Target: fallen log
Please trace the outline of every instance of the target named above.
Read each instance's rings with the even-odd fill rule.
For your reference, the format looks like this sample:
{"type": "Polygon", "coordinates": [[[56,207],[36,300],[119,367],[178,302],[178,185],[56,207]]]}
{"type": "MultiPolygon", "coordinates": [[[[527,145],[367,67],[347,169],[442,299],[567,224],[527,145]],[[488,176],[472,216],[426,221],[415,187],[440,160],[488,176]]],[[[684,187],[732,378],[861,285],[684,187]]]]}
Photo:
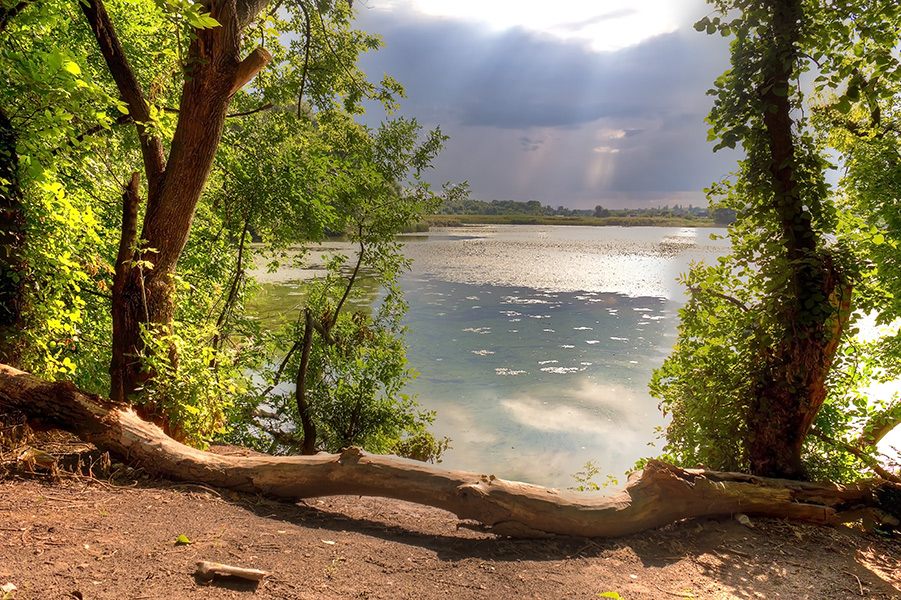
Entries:
{"type": "Polygon", "coordinates": [[[822,525],[861,520],[897,526],[901,515],[901,485],[880,479],[870,479],[847,485],[761,478],[743,474],[678,468],[660,461],[650,461],[643,471],[632,475],[623,491],[607,496],[571,493],[469,472],[441,469],[426,464],[390,456],[367,455],[357,448],[349,448],[339,454],[281,457],[242,457],[218,455],[185,446],[166,436],[160,428],[139,418],[128,405],[114,403],[78,389],[70,381],[48,382],[8,366],[0,364],[0,408],[16,409],[43,425],[67,430],[107,451],[154,474],[176,480],[190,481],[292,501],[304,498],[344,494],[395,498],[444,509],[463,519],[473,519],[500,536],[535,537],[557,534],[590,537],[622,536],[688,518],[737,514],[789,519],[822,525]]]}

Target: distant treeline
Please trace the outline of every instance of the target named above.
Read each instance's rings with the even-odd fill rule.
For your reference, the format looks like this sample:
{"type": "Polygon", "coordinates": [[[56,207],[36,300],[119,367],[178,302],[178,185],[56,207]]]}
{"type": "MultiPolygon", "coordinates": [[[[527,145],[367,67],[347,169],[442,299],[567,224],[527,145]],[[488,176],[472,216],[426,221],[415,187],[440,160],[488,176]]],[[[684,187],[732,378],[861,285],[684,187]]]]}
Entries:
{"type": "Polygon", "coordinates": [[[687,227],[712,226],[716,225],[711,219],[703,218],[698,218],[634,216],[597,218],[599,217],[522,215],[432,215],[425,218],[424,223],[430,227],[455,227],[478,224],[541,225],[617,226],[628,227],[652,226],[657,227],[687,227]]]}
{"type": "Polygon", "coordinates": [[[592,209],[572,209],[562,206],[556,208],[534,201],[493,200],[489,202],[466,198],[444,202],[430,220],[434,225],[440,222],[534,224],[561,223],[565,220],[567,224],[616,225],[683,225],[687,221],[698,225],[705,224],[728,225],[735,220],[734,211],[727,209],[716,209],[712,215],[708,208],[675,205],[655,208],[641,208],[609,209],[599,205],[592,209]]]}

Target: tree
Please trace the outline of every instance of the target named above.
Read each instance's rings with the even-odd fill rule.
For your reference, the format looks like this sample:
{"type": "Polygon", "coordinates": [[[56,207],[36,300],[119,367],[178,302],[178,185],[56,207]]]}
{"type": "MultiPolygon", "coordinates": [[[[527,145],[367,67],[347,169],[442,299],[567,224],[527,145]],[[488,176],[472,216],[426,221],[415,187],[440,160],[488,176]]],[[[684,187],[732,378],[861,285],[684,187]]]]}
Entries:
{"type": "MultiPolygon", "coordinates": [[[[163,413],[182,402],[167,401],[155,369],[185,374],[191,369],[179,369],[179,346],[198,350],[192,360],[200,376],[201,353],[216,354],[228,332],[229,310],[212,326],[202,322],[215,303],[215,292],[224,287],[230,292],[223,306],[230,307],[242,292],[240,267],[232,279],[224,260],[231,244],[221,231],[237,229],[239,265],[243,265],[248,214],[217,212],[213,194],[204,195],[227,115],[235,121],[278,103],[295,102],[297,110],[360,113],[362,98],[382,100],[389,109],[403,89],[387,76],[379,87],[368,82],[354,64],[358,53],[379,47],[379,39],[353,30],[349,25],[352,14],[348,3],[292,2],[267,15],[265,0],[207,6],[178,3],[123,5],[98,1],[75,5],[25,2],[3,12],[3,66],[8,85],[3,88],[0,107],[11,107],[11,124],[3,144],[17,143],[17,152],[5,154],[4,173],[24,191],[23,211],[3,211],[11,220],[27,217],[28,254],[3,263],[4,281],[16,283],[17,264],[29,266],[15,285],[2,288],[13,299],[32,298],[24,319],[10,329],[10,336],[29,352],[23,363],[43,374],[70,373],[91,390],[100,390],[98,365],[107,360],[113,398],[143,403],[144,414],[166,420],[163,413]],[[257,79],[250,94],[240,89],[269,62],[267,77],[257,79]],[[115,188],[123,194],[119,215],[106,200],[115,188]],[[254,48],[244,41],[249,31],[268,48],[254,48]],[[288,31],[300,31],[303,37],[281,43],[288,31]],[[143,176],[131,170],[138,159],[143,162],[143,176]],[[89,30],[73,22],[86,19],[89,30]],[[233,103],[238,111],[226,115],[233,103]]],[[[16,186],[3,187],[3,203],[16,202],[16,186]]],[[[325,218],[306,210],[306,226],[312,228],[325,218]]],[[[205,396],[221,394],[219,375],[211,375],[217,382],[205,396]]],[[[25,235],[17,232],[7,247],[12,250],[25,235]]],[[[298,155],[290,168],[303,170],[303,157],[298,155]]],[[[206,363],[223,365],[225,360],[207,357],[206,363]]],[[[204,380],[192,381],[195,390],[205,387],[204,380]]],[[[1,230],[16,233],[15,222],[1,230]]],[[[11,299],[3,308],[18,306],[11,299]]]]}
{"type": "Polygon", "coordinates": [[[128,400],[148,377],[140,361],[134,359],[143,351],[142,330],[146,327],[168,333],[175,315],[173,277],[179,257],[187,241],[193,215],[210,171],[232,96],[256,75],[272,58],[262,47],[241,58],[244,31],[268,3],[263,0],[241,0],[210,5],[209,21],[196,20],[195,24],[207,27],[195,30],[185,58],[186,69],[177,122],[167,157],[159,131],[154,126],[153,104],[148,99],[123,50],[114,26],[101,0],[91,0],[80,5],[131,118],[136,124],[147,185],[147,203],[140,235],[138,229],[138,211],[141,200],[138,175],[134,173],[123,197],[123,223],[112,293],[113,353],[111,368],[111,398],[121,401],[128,400]]]}
{"type": "MultiPolygon", "coordinates": [[[[5,315],[11,322],[0,335],[3,354],[44,375],[73,374],[75,366],[74,354],[82,344],[94,341],[82,324],[91,321],[102,302],[106,241],[97,233],[104,227],[105,205],[85,200],[107,194],[110,179],[103,163],[110,151],[121,147],[114,131],[118,120],[102,108],[107,106],[121,116],[104,90],[92,80],[91,39],[83,27],[73,26],[69,14],[78,11],[76,6],[58,2],[20,3],[4,14],[0,40],[0,59],[3,65],[3,84],[0,88],[0,108],[9,120],[3,139],[14,146],[3,157],[4,169],[10,176],[3,203],[14,205],[2,212],[5,250],[4,270],[4,307],[14,308],[5,315]],[[103,150],[94,144],[96,134],[107,134],[103,150]]],[[[85,353],[84,363],[103,357],[105,352],[85,353]]],[[[109,338],[103,330],[96,328],[97,339],[109,338]]],[[[93,389],[88,380],[79,381],[93,389]]]]}
{"type": "MultiPolygon", "coordinates": [[[[6,113],[0,108],[0,250],[0,314],[0,361],[15,365],[18,364],[18,352],[12,338],[21,315],[21,302],[23,295],[24,281],[21,273],[23,267],[20,250],[24,243],[24,218],[18,172],[19,166],[16,137],[16,133],[6,113]]],[[[9,21],[25,5],[19,5],[8,9],[0,7],[0,35],[4,31],[9,21]]]]}
{"type": "MultiPolygon", "coordinates": [[[[710,113],[711,139],[720,139],[717,148],[741,145],[746,153],[735,180],[715,185],[711,193],[722,197],[717,207],[737,210],[737,222],[729,229],[734,253],[715,266],[698,265],[686,278],[691,298],[682,313],[682,330],[673,353],[655,374],[651,389],[674,419],[667,432],[670,450],[681,460],[696,461],[722,468],[746,468],[757,474],[784,477],[805,477],[805,442],[827,398],[830,376],[840,345],[848,338],[852,284],[861,271],[844,244],[829,241],[838,228],[838,215],[823,176],[827,162],[815,142],[807,116],[799,76],[814,66],[834,85],[845,85],[850,71],[843,66],[849,55],[866,64],[874,55],[851,52],[849,48],[873,29],[896,31],[897,7],[870,10],[864,3],[847,3],[841,10],[801,0],[770,0],[754,3],[713,1],[719,16],[704,18],[696,28],[732,36],[732,68],[716,81],[714,109],[710,113]]],[[[881,48],[892,47],[882,38],[881,48]]]]}
{"type": "Polygon", "coordinates": [[[447,139],[437,129],[420,139],[421,128],[412,120],[398,119],[384,123],[375,132],[357,125],[340,112],[322,111],[313,119],[297,119],[292,111],[259,116],[258,121],[278,121],[281,127],[246,127],[229,133],[233,143],[225,155],[222,209],[242,215],[244,233],[250,226],[273,253],[301,246],[300,258],[329,231],[345,232],[357,251],[329,257],[326,275],[306,284],[304,301],[285,328],[251,332],[243,336],[271,346],[279,360],[259,366],[264,384],[240,397],[233,436],[243,443],[266,449],[309,454],[355,445],[377,452],[392,451],[421,458],[438,458],[441,444],[425,432],[433,415],[416,411],[416,403],[402,392],[413,372],[407,364],[401,320],[406,308],[397,279],[408,266],[394,237],[439,201],[421,177],[447,139]],[[362,277],[374,278],[385,292],[375,311],[359,306],[362,277]],[[267,149],[264,156],[253,159],[261,146],[267,149]],[[279,384],[292,379],[290,388],[279,384]]]}

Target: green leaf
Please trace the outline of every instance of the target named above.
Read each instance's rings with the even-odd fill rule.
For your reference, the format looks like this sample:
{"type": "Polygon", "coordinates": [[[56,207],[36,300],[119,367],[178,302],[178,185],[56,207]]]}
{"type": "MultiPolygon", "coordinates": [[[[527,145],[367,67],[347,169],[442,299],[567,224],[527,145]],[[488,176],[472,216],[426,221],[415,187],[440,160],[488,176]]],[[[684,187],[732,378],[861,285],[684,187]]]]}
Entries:
{"type": "Polygon", "coordinates": [[[193,543],[186,535],[182,534],[180,534],[177,538],[175,544],[176,545],[186,545],[193,544],[193,543]]]}
{"type": "Polygon", "coordinates": [[[189,14],[188,18],[191,25],[198,29],[209,29],[219,27],[220,23],[215,19],[206,14],[189,14]]]}
{"type": "Polygon", "coordinates": [[[839,102],[834,105],[834,108],[839,112],[843,114],[849,113],[852,107],[851,101],[846,97],[842,97],[839,102]]]}
{"type": "Polygon", "coordinates": [[[81,70],[79,66],[75,62],[67,61],[62,64],[62,68],[66,71],[76,76],[81,74],[81,70]]]}

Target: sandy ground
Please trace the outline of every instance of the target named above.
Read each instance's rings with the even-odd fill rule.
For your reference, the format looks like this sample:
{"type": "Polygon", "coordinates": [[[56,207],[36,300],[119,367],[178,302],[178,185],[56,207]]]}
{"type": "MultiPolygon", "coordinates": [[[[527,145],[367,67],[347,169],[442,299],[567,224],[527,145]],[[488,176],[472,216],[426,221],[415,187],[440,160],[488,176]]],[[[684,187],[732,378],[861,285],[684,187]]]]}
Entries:
{"type": "Polygon", "coordinates": [[[353,497],[319,498],[295,505],[188,484],[141,478],[106,480],[67,476],[56,478],[12,468],[0,479],[0,584],[16,586],[4,599],[211,599],[244,598],[283,599],[596,598],[613,591],[626,600],[677,598],[698,599],[901,599],[901,537],[865,533],[855,528],[816,527],[757,519],[750,528],[731,520],[691,520],[642,534],[612,540],[592,539],[513,540],[481,532],[443,511],[393,500],[353,497]],[[266,570],[267,574],[259,583],[219,577],[208,583],[194,576],[198,560],[266,570]],[[191,543],[176,543],[184,535],[191,543]]]}

